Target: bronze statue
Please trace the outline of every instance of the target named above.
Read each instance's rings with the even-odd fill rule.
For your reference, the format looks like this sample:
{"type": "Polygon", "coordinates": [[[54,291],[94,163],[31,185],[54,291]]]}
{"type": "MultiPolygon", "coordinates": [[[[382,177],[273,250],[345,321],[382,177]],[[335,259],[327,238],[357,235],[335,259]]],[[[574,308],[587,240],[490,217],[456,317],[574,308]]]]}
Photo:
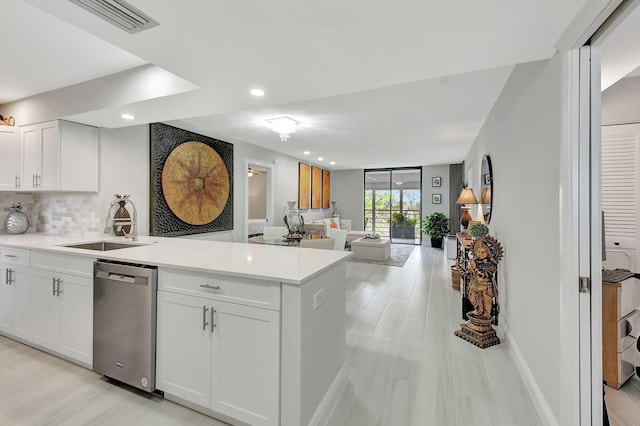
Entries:
{"type": "Polygon", "coordinates": [[[462,329],[455,332],[454,334],[482,348],[491,346],[501,343],[491,325],[491,312],[493,299],[498,296],[498,291],[496,279],[497,265],[503,256],[503,250],[499,242],[488,234],[476,239],[472,245],[473,258],[470,262],[466,272],[470,276],[467,290],[469,299],[474,308],[468,315],[469,321],[461,325],[462,329]]]}

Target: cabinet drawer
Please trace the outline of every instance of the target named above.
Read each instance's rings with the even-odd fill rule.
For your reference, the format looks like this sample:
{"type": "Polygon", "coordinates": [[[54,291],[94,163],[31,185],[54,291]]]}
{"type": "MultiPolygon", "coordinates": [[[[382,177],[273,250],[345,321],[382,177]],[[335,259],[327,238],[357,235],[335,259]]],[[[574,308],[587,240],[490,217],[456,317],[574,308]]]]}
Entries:
{"type": "Polygon", "coordinates": [[[618,292],[619,301],[618,299],[618,312],[617,314],[618,318],[622,318],[635,310],[640,304],[640,284],[636,278],[631,278],[622,282],[618,292]]]}
{"type": "Polygon", "coordinates": [[[29,266],[30,258],[30,251],[25,249],[12,248],[6,247],[0,247],[0,262],[7,264],[26,266],[29,266]]]}
{"type": "Polygon", "coordinates": [[[621,385],[627,381],[635,372],[635,365],[640,365],[640,354],[637,349],[635,344],[628,348],[619,356],[618,371],[618,377],[619,385],[621,385]]]}
{"type": "Polygon", "coordinates": [[[33,268],[44,269],[51,271],[92,278],[93,276],[93,268],[94,258],[74,255],[68,255],[49,252],[43,252],[33,250],[31,258],[31,265],[33,268]]]}
{"type": "Polygon", "coordinates": [[[617,351],[622,352],[635,343],[640,327],[640,322],[639,311],[633,311],[632,313],[618,321],[617,326],[617,340],[618,344],[617,351]]]}
{"type": "Polygon", "coordinates": [[[192,295],[246,305],[260,307],[275,310],[280,310],[280,284],[276,282],[257,280],[245,278],[236,278],[208,273],[188,271],[184,270],[159,268],[158,275],[158,289],[168,291],[192,295]]]}

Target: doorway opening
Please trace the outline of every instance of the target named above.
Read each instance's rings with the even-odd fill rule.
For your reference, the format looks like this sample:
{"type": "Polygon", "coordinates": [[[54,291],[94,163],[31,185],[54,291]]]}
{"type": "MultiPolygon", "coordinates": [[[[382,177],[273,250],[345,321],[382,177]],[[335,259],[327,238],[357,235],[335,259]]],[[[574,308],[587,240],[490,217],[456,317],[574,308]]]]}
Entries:
{"type": "Polygon", "coordinates": [[[364,173],[364,207],[365,231],[377,234],[385,238],[389,238],[394,243],[420,245],[422,236],[421,230],[422,206],[422,167],[409,167],[403,168],[368,169],[364,173]]]}
{"type": "Polygon", "coordinates": [[[272,178],[272,168],[255,162],[247,161],[246,166],[246,211],[245,215],[246,221],[246,238],[262,234],[264,227],[273,222],[272,178]]]}

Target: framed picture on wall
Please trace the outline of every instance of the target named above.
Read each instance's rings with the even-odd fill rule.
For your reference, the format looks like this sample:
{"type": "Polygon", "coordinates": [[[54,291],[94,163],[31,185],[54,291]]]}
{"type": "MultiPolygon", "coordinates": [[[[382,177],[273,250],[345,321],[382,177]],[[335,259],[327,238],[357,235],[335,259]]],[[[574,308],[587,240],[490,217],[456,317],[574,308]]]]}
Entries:
{"type": "Polygon", "coordinates": [[[314,166],[312,166],[311,171],[311,209],[318,209],[322,207],[322,169],[314,166]]]}
{"type": "Polygon", "coordinates": [[[299,165],[298,188],[298,209],[305,210],[310,208],[310,198],[311,194],[310,190],[311,180],[311,166],[308,164],[300,162],[299,165]]]}
{"type": "Polygon", "coordinates": [[[441,204],[441,194],[437,193],[436,194],[432,194],[432,204],[441,204]]]}
{"type": "Polygon", "coordinates": [[[441,177],[432,177],[432,187],[441,187],[441,177]]]}

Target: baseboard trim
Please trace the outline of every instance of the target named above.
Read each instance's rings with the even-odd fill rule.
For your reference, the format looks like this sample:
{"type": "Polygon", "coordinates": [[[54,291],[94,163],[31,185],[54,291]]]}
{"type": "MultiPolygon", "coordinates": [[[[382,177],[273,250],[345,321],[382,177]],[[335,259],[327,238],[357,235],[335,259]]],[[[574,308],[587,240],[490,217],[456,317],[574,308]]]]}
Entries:
{"type": "Polygon", "coordinates": [[[510,353],[522,378],[526,388],[542,421],[549,426],[558,426],[559,424],[552,411],[549,405],[526,362],[513,336],[507,327],[500,327],[503,329],[508,341],[507,345],[510,353]]]}
{"type": "Polygon", "coordinates": [[[320,422],[324,419],[326,420],[337,403],[342,390],[346,387],[347,381],[347,362],[345,361],[322,399],[318,405],[314,414],[309,422],[309,426],[315,426],[324,424],[320,422]]]}

